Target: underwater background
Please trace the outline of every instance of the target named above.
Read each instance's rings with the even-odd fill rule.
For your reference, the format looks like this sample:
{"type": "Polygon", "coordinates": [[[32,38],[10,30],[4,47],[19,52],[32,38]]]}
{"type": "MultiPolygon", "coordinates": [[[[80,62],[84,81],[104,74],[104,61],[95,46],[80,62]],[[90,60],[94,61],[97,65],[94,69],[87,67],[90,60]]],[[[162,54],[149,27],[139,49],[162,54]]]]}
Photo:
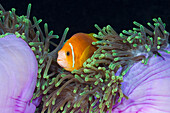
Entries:
{"type": "Polygon", "coordinates": [[[15,0],[15,2],[12,0],[2,0],[1,3],[3,7],[7,10],[9,10],[13,8],[17,9],[17,13],[18,15],[22,15],[26,14],[28,4],[32,2],[32,6],[30,18],[31,20],[34,15],[38,19],[43,19],[42,24],[40,24],[41,28],[43,28],[44,23],[48,23],[49,29],[49,30],[53,30],[55,35],[56,34],[61,37],[65,28],[69,26],[70,30],[67,35],[67,38],[71,37],[74,34],[80,32],[89,33],[93,33],[93,32],[97,33],[98,31],[94,26],[94,24],[97,24],[102,27],[107,25],[111,25],[118,33],[125,29],[132,29],[134,26],[132,22],[136,21],[146,26],[146,23],[154,18],[156,18],[161,17],[167,25],[166,28],[168,32],[170,28],[170,1],[168,0],[106,0],[108,1],[102,0],[66,0],[30,0],[26,1],[20,0],[15,0]]]}

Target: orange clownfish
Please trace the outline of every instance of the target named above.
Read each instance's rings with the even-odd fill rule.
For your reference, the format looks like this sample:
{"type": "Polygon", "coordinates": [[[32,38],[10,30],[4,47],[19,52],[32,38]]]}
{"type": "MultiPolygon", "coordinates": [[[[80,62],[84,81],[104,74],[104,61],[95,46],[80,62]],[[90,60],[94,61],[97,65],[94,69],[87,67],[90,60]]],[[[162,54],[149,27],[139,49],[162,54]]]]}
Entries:
{"type": "Polygon", "coordinates": [[[58,64],[66,70],[69,71],[73,71],[74,69],[78,69],[82,67],[83,63],[90,57],[91,57],[94,52],[97,48],[91,44],[93,43],[91,42],[94,42],[98,40],[93,37],[93,33],[88,34],[82,33],[77,33],[75,34],[66,42],[62,48],[58,53],[58,57],[57,60],[58,64]]]}

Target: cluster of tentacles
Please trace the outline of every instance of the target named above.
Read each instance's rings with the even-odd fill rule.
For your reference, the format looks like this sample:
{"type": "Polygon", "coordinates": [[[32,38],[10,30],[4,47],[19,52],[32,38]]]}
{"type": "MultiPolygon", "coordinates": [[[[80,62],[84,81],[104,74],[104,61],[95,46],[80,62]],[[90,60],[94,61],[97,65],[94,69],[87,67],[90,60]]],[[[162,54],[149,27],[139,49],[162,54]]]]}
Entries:
{"type": "Polygon", "coordinates": [[[161,57],[161,55],[158,51],[170,52],[165,50],[168,44],[169,33],[165,29],[165,25],[160,18],[156,19],[153,19],[154,25],[148,23],[148,24],[152,30],[148,29],[142,25],[136,22],[133,23],[138,27],[128,31],[124,30],[123,33],[118,34],[114,31],[110,25],[106,26],[101,29],[96,24],[95,26],[99,31],[99,33],[94,35],[99,41],[91,43],[99,48],[94,52],[93,56],[86,61],[81,69],[70,72],[64,71],[56,62],[57,52],[62,46],[69,28],[66,28],[59,44],[58,45],[50,41],[53,38],[58,38],[58,35],[53,35],[53,31],[49,32],[48,31],[47,23],[44,26],[45,35],[39,26],[41,20],[37,20],[35,17],[33,18],[34,24],[29,20],[31,5],[29,5],[28,7],[27,16],[17,16],[15,13],[15,9],[12,9],[12,11],[5,11],[2,6],[0,7],[1,11],[0,20],[0,31],[1,37],[10,33],[16,34],[18,37],[22,37],[29,45],[35,54],[38,62],[38,75],[36,88],[34,94],[33,99],[40,97],[42,97],[42,101],[38,108],[37,107],[37,112],[43,112],[54,113],[59,112],[68,113],[66,112],[75,113],[98,112],[102,113],[108,111],[112,112],[113,105],[121,101],[123,97],[128,98],[123,93],[121,89],[121,84],[123,81],[123,77],[134,63],[141,61],[146,64],[150,57],[151,57],[155,54],[161,57]],[[49,50],[50,45],[57,47],[55,49],[49,50]],[[117,71],[120,70],[120,73],[117,71]]]}

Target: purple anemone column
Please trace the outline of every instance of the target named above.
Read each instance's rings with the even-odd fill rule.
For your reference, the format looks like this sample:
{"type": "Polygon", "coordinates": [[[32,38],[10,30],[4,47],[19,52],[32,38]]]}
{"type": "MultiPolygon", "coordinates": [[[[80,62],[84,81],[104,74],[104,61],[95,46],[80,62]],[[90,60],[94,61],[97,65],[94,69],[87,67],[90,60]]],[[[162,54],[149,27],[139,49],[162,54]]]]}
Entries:
{"type": "MultiPolygon", "coordinates": [[[[164,52],[160,52],[164,59],[160,57],[159,56],[155,57],[154,56],[149,60],[147,65],[145,65],[140,62],[137,63],[133,65],[133,66],[129,71],[124,77],[124,81],[122,85],[122,89],[123,91],[129,98],[128,100],[124,99],[121,104],[117,105],[117,107],[111,112],[116,113],[170,113],[170,54],[168,54],[164,52]]],[[[168,48],[169,52],[170,50],[170,45],[168,48]]]]}
{"type": "Polygon", "coordinates": [[[24,113],[34,113],[36,107],[31,103],[30,102],[31,98],[32,98],[36,83],[38,66],[37,67],[37,62],[33,52],[24,40],[20,38],[16,38],[16,36],[14,35],[8,35],[3,38],[0,38],[0,113],[18,113],[16,112],[24,113]],[[27,109],[28,111],[25,110],[27,109]]]}

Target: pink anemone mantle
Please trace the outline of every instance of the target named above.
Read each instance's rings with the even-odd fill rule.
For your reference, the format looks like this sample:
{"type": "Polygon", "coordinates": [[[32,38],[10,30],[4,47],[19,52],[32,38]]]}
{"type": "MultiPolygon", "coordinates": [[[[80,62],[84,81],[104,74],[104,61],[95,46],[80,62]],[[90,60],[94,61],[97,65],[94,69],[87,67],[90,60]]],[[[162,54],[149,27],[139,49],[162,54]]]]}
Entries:
{"type": "Polygon", "coordinates": [[[20,38],[16,38],[16,36],[14,35],[8,35],[3,38],[0,38],[0,113],[34,113],[36,108],[35,104],[30,103],[31,98],[32,98],[36,83],[37,77],[37,73],[38,67],[36,59],[34,54],[28,45],[24,40],[20,38]]]}
{"type": "MultiPolygon", "coordinates": [[[[124,81],[122,85],[122,89],[125,95],[126,95],[130,98],[127,100],[124,98],[120,104],[115,105],[116,108],[111,111],[114,113],[170,113],[170,54],[168,54],[164,52],[159,51],[164,59],[160,57],[159,56],[155,57],[154,56],[149,60],[147,65],[145,65],[140,62],[137,63],[133,65],[129,71],[124,77],[124,81]]],[[[170,51],[170,46],[166,49],[170,51]]]]}

